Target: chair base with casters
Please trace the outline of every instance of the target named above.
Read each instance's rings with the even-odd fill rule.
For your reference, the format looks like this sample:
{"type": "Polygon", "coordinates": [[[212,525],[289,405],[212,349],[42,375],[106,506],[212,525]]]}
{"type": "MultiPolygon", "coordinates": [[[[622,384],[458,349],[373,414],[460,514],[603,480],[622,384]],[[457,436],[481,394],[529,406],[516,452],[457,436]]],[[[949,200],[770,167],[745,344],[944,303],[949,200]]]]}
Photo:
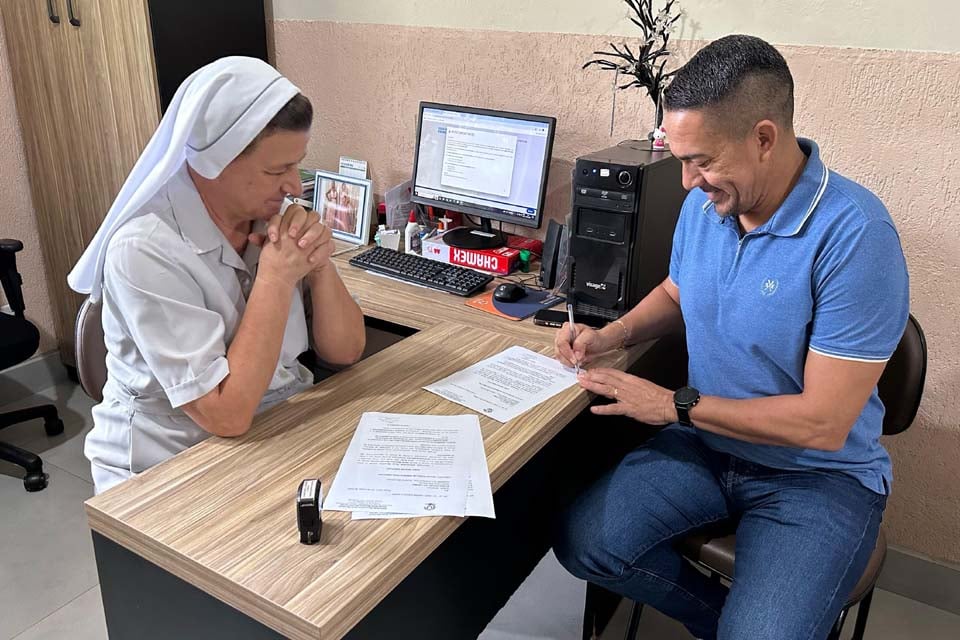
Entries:
{"type": "MultiPolygon", "coordinates": [[[[20,241],[0,238],[0,283],[13,313],[0,313],[0,370],[4,370],[27,360],[37,351],[40,341],[39,331],[35,325],[25,318],[22,286],[22,279],[16,268],[15,254],[24,248],[20,241]]],[[[38,491],[47,487],[47,477],[42,468],[42,461],[37,455],[0,441],[0,459],[13,463],[25,469],[24,485],[27,491],[38,491]]],[[[47,436],[62,434],[65,428],[54,405],[47,405],[0,413],[0,429],[23,422],[42,418],[47,436]]]]}
{"type": "MultiPolygon", "coordinates": [[[[23,449],[0,441],[0,459],[14,464],[24,468],[26,472],[23,482],[27,491],[38,491],[46,488],[48,475],[43,472],[42,461],[39,456],[23,449]]],[[[0,429],[15,424],[30,420],[42,418],[44,422],[44,428],[47,435],[52,436],[62,434],[64,430],[64,425],[58,414],[57,407],[48,404],[4,413],[0,413],[0,429]]]]}

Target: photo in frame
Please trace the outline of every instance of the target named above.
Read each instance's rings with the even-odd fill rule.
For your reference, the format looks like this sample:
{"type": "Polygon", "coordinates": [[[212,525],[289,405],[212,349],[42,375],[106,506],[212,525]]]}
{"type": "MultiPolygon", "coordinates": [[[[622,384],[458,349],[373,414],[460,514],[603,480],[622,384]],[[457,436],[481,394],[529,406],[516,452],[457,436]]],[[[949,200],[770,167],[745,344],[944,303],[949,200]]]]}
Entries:
{"type": "Polygon", "coordinates": [[[316,173],[314,197],[314,208],[319,214],[322,223],[331,229],[334,238],[357,245],[366,245],[369,241],[369,236],[372,219],[373,188],[371,180],[362,178],[352,177],[329,171],[319,170],[316,173]]]}

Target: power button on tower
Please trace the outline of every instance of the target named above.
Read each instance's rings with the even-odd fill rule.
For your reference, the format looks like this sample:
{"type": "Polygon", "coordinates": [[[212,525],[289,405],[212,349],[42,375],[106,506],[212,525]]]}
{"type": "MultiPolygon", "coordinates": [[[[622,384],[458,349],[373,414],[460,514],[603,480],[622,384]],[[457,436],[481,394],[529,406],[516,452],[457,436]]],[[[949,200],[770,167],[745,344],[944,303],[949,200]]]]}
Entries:
{"type": "Polygon", "coordinates": [[[620,185],[626,186],[632,183],[632,176],[630,172],[626,170],[621,170],[617,176],[617,180],[620,185]]]}

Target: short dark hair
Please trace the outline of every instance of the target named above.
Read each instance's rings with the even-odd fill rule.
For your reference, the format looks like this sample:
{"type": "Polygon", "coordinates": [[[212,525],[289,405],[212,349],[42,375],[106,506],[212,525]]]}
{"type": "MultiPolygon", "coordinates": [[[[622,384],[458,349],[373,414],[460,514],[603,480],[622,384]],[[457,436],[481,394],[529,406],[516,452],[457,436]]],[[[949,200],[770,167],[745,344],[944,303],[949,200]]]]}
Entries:
{"type": "Polygon", "coordinates": [[[792,130],[794,102],[794,85],[792,76],[784,58],[772,45],[757,37],[745,35],[732,35],[715,40],[696,53],[677,73],[663,95],[663,105],[666,110],[706,109],[726,135],[740,137],[746,135],[758,121],[768,119],[792,130]]]}
{"type": "Polygon", "coordinates": [[[244,149],[243,154],[253,149],[260,140],[278,131],[292,131],[296,132],[309,130],[312,124],[313,116],[313,108],[309,99],[303,93],[298,93],[285,104],[274,116],[248,146],[244,149]]]}

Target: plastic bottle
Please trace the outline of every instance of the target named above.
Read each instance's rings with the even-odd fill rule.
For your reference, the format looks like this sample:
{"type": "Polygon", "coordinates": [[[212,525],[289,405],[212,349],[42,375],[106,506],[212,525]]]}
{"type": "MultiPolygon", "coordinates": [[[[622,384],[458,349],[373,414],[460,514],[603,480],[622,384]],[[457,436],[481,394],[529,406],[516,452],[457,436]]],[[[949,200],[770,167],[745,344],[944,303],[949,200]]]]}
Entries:
{"type": "Polygon", "coordinates": [[[408,222],[404,230],[404,253],[410,253],[419,254],[421,249],[420,242],[419,226],[416,220],[415,212],[411,210],[409,215],[408,222]]]}
{"type": "Polygon", "coordinates": [[[530,272],[530,262],[531,252],[526,249],[522,249],[519,256],[520,260],[520,268],[521,272],[526,273],[530,272]]]}

